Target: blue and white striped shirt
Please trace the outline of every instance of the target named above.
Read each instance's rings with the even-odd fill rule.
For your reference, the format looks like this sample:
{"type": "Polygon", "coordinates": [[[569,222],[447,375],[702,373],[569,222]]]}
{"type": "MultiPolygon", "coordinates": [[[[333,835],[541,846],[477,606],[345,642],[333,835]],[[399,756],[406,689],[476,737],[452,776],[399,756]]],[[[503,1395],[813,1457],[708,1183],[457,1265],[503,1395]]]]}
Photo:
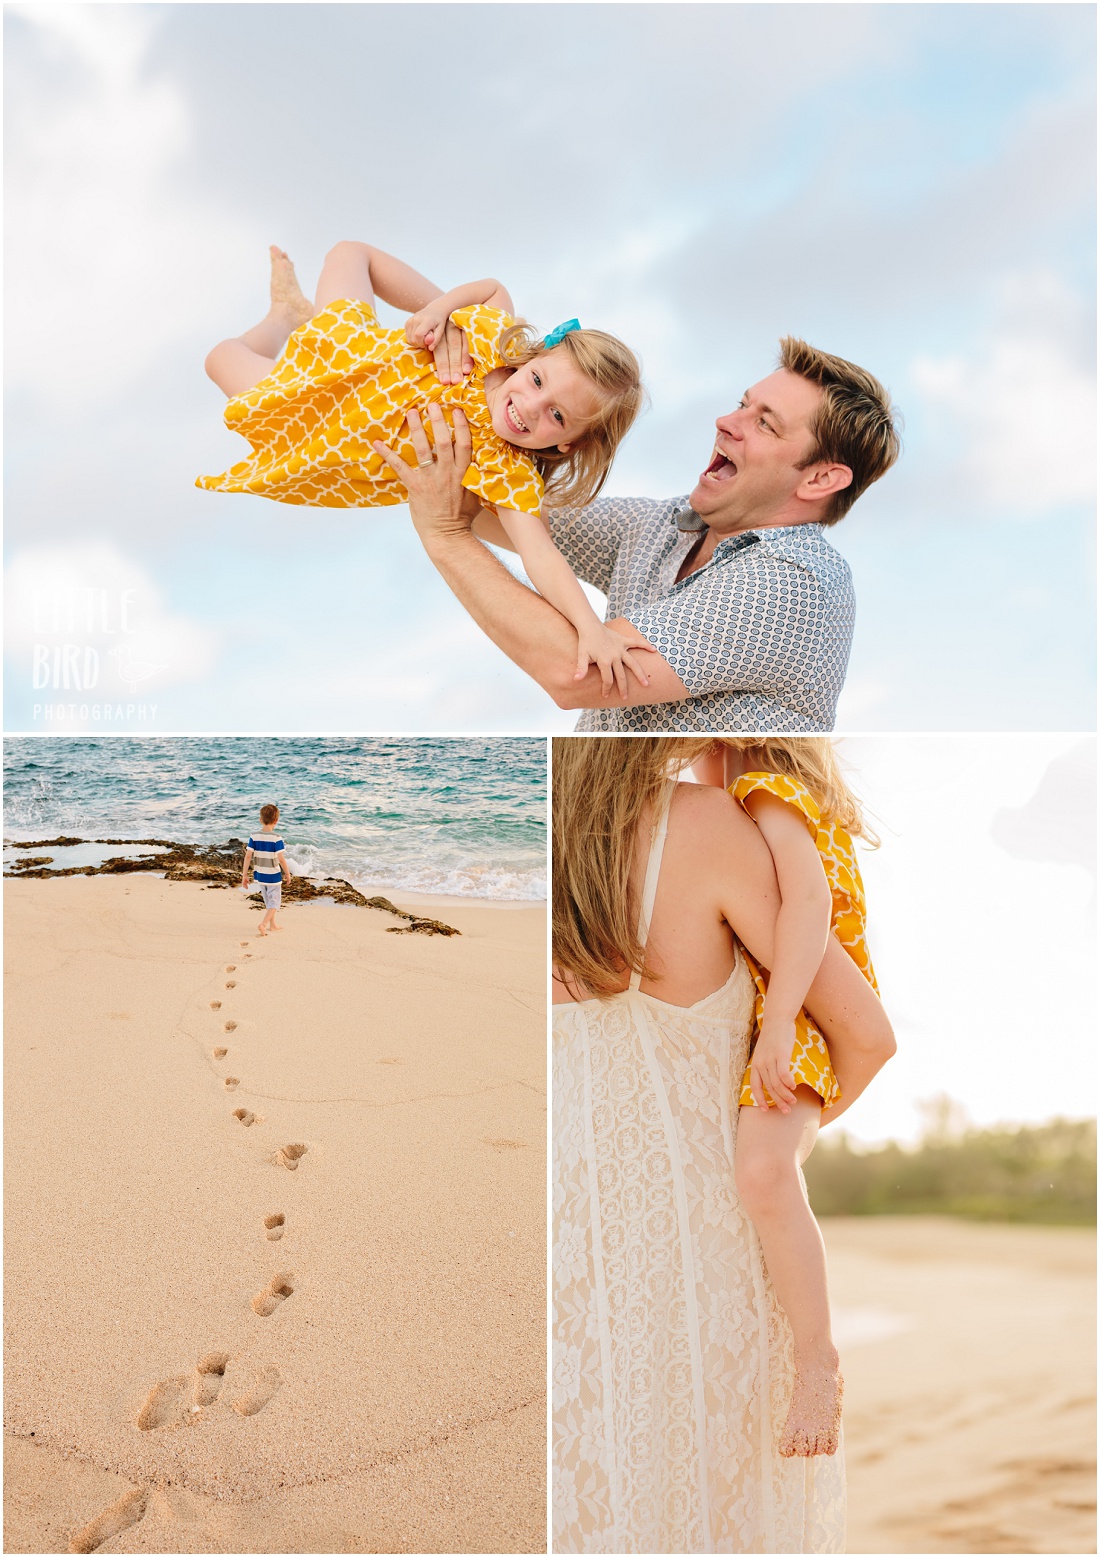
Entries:
{"type": "Polygon", "coordinates": [[[282,872],[278,862],[278,855],[284,852],[284,842],[277,834],[261,832],[249,838],[247,847],[254,851],[253,870],[255,881],[262,884],[273,884],[282,880],[282,872]]]}
{"type": "Polygon", "coordinates": [[[607,619],[626,618],[654,645],[687,687],[690,696],[678,702],[584,711],[576,729],[601,732],[831,732],[850,654],[855,605],[850,569],[816,524],[760,529],[723,538],[706,565],[677,583],[676,576],[697,535],[677,529],[676,518],[687,506],[687,499],[611,498],[600,499],[583,509],[551,511],[551,535],[578,577],[608,595],[607,619]]]}

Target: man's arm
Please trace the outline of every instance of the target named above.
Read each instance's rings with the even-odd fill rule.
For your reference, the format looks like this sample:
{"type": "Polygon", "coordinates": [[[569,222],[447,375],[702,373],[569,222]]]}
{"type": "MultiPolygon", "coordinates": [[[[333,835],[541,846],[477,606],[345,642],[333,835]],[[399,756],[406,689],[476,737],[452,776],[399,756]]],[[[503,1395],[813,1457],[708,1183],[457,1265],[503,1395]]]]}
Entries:
{"type": "MultiPolygon", "coordinates": [[[[461,410],[455,409],[453,439],[438,405],[429,405],[435,453],[434,458],[416,411],[409,414],[409,433],[419,464],[412,468],[381,443],[373,445],[407,487],[410,515],[430,559],[457,598],[480,627],[507,656],[538,683],[561,709],[614,708],[678,701],[689,695],[685,686],[667,661],[657,653],[646,652],[643,663],[650,685],[642,688],[631,678],[626,695],[603,696],[600,672],[591,667],[582,681],[574,680],[578,637],[571,624],[546,601],[518,581],[473,534],[472,523],[480,508],[460,485],[470,457],[470,433],[461,410]]],[[[632,626],[621,618],[606,625],[620,631],[632,626]]]]}

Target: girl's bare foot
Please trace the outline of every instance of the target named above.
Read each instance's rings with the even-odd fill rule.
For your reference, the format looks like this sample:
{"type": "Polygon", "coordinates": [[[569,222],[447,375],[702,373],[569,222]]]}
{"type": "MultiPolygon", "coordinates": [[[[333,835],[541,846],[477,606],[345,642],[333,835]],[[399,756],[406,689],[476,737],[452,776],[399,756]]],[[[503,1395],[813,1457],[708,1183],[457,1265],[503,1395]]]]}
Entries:
{"type": "Polygon", "coordinates": [[[294,267],[287,254],[275,245],[271,245],[271,282],[270,287],[271,313],[286,316],[292,331],[313,316],[314,310],[313,304],[304,296],[297,279],[294,267]]]}
{"type": "Polygon", "coordinates": [[[837,1367],[817,1366],[798,1366],[791,1402],[780,1445],[780,1454],[786,1457],[801,1456],[834,1455],[838,1447],[843,1395],[843,1379],[837,1367]]]}

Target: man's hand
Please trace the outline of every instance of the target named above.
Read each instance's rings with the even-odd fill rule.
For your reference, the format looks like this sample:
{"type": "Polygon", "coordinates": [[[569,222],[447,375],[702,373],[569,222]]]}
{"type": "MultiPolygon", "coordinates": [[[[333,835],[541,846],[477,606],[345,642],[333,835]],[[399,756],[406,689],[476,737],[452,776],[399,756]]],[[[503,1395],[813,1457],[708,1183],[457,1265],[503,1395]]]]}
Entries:
{"type": "Polygon", "coordinates": [[[439,406],[433,402],[428,407],[434,445],[429,444],[419,411],[412,410],[407,414],[406,423],[417,460],[416,466],[410,466],[388,446],[376,440],[372,445],[406,487],[410,513],[415,527],[425,545],[448,536],[468,534],[481,506],[462,486],[462,479],[470,463],[471,441],[468,423],[460,407],[453,410],[454,429],[453,436],[439,406]]]}

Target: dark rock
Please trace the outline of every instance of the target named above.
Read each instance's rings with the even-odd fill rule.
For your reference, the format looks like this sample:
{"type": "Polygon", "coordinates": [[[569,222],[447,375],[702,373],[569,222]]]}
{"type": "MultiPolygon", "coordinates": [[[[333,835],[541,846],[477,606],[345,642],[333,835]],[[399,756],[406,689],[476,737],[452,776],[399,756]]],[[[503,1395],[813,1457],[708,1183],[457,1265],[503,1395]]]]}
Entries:
{"type": "MultiPolygon", "coordinates": [[[[240,885],[245,846],[241,839],[229,839],[225,845],[194,845],[154,839],[137,840],[97,839],[96,844],[156,847],[166,852],[148,855],[110,857],[97,866],[49,868],[51,856],[32,857],[15,862],[6,874],[26,878],[49,878],[75,875],[120,874],[148,872],[163,873],[166,880],[202,883],[209,889],[228,889],[240,885]]],[[[341,878],[326,878],[320,886],[308,878],[295,876],[283,883],[283,905],[322,899],[384,911],[407,922],[404,926],[391,927],[390,933],[457,935],[461,932],[440,922],[401,910],[381,895],[369,899],[341,878]]],[[[90,840],[75,838],[61,838],[33,843],[16,843],[15,848],[42,848],[80,845],[90,840]]],[[[262,895],[258,891],[248,894],[248,900],[257,910],[263,907],[262,895]]]]}

